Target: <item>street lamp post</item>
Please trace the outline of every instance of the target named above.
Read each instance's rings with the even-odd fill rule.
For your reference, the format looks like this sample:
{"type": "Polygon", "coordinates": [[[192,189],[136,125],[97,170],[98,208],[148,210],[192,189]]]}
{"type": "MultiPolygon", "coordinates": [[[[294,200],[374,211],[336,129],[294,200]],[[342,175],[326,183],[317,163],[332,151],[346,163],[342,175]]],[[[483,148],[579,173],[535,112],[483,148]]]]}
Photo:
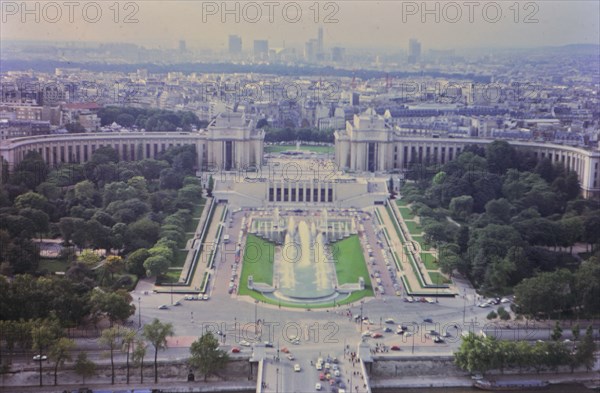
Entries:
{"type": "Polygon", "coordinates": [[[141,297],[138,297],[138,310],[139,324],[140,329],[141,327],[141,297]]]}
{"type": "Polygon", "coordinates": [[[361,303],[360,314],[360,323],[361,329],[360,327],[360,332],[362,335],[363,321],[363,308],[364,300],[361,300],[360,305],[361,303]]]}
{"type": "Polygon", "coordinates": [[[170,291],[171,305],[173,305],[173,283],[171,280],[170,287],[171,290],[170,291]]]}
{"type": "Polygon", "coordinates": [[[465,323],[466,315],[466,294],[464,295],[463,310],[463,324],[465,323]]]}
{"type": "Polygon", "coordinates": [[[279,385],[279,368],[276,368],[276,393],[279,393],[279,389],[278,391],[279,385]]]}

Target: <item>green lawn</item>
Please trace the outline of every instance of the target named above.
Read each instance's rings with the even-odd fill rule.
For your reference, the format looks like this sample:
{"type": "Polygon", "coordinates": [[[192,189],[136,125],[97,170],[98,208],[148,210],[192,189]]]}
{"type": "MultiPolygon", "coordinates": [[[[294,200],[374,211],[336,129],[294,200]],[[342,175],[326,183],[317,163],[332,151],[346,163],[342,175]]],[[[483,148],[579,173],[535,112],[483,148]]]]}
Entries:
{"type": "Polygon", "coordinates": [[[354,292],[340,304],[350,303],[360,299],[366,296],[373,296],[373,288],[372,288],[369,274],[358,235],[354,235],[332,244],[332,249],[335,250],[334,255],[336,266],[336,272],[338,284],[357,283],[359,277],[363,277],[365,281],[365,290],[354,292]]]}
{"type": "Polygon", "coordinates": [[[239,291],[239,295],[248,295],[257,298],[256,296],[258,293],[247,288],[247,282],[248,276],[252,275],[255,282],[260,282],[272,285],[273,281],[274,245],[254,235],[249,233],[245,247],[239,291]]]}
{"type": "MultiPolygon", "coordinates": [[[[301,145],[298,150],[305,151],[311,151],[316,153],[327,154],[334,154],[334,146],[319,146],[305,145],[301,145]]],[[[284,151],[292,150],[296,150],[296,145],[274,145],[272,146],[265,146],[265,153],[276,153],[284,151]]]]}
{"type": "Polygon", "coordinates": [[[46,270],[49,272],[66,272],[69,266],[68,262],[64,260],[54,259],[40,259],[38,270],[46,270]]]}
{"type": "Polygon", "coordinates": [[[403,208],[399,208],[400,213],[403,219],[406,220],[410,220],[414,219],[414,215],[413,214],[409,208],[401,207],[403,208]]]}
{"type": "MultiPolygon", "coordinates": [[[[248,276],[253,275],[255,282],[261,282],[272,284],[273,276],[274,245],[249,233],[245,249],[239,291],[239,295],[247,295],[262,302],[273,304],[279,304],[284,307],[303,308],[322,308],[335,306],[333,302],[307,305],[303,304],[281,302],[267,297],[255,291],[249,290],[246,285],[248,276]]],[[[358,236],[355,235],[334,244],[338,247],[336,262],[336,270],[339,284],[356,283],[359,276],[365,277],[365,290],[352,293],[348,298],[336,303],[337,306],[354,302],[366,296],[373,296],[373,291],[370,285],[369,274],[364,259],[358,236]]]]}
{"type": "Polygon", "coordinates": [[[430,247],[425,241],[423,238],[423,236],[417,235],[411,235],[412,239],[418,243],[420,245],[421,249],[422,250],[426,251],[430,249],[430,247]]]}
{"type": "Polygon", "coordinates": [[[402,199],[396,199],[396,203],[398,207],[403,208],[401,207],[406,207],[408,206],[408,202],[406,200],[402,199]]]}
{"type": "Polygon", "coordinates": [[[171,267],[183,267],[187,256],[189,251],[185,250],[180,250],[176,253],[175,258],[175,260],[171,267]]]}
{"type": "Polygon", "coordinates": [[[347,238],[332,244],[332,248],[336,266],[336,271],[338,282],[339,284],[356,283],[361,276],[364,278],[366,283],[369,281],[369,273],[364,258],[361,245],[357,234],[347,238]]]}
{"type": "Polygon", "coordinates": [[[162,285],[164,286],[165,284],[174,283],[178,283],[182,270],[183,269],[170,269],[167,273],[163,275],[162,285]]]}
{"type": "Polygon", "coordinates": [[[438,272],[428,272],[429,275],[432,283],[438,285],[443,284],[447,284],[451,283],[451,280],[450,280],[440,273],[438,272]]]}
{"type": "Polygon", "coordinates": [[[406,226],[411,235],[420,234],[423,232],[423,231],[419,224],[418,224],[414,221],[405,221],[406,226]]]}
{"type": "Polygon", "coordinates": [[[195,205],[192,211],[192,217],[196,219],[199,219],[205,206],[206,200],[202,198],[202,199],[199,204],[195,205]]]}
{"type": "Polygon", "coordinates": [[[426,253],[420,253],[421,260],[422,260],[427,270],[437,270],[439,267],[436,259],[432,254],[426,253]]]}

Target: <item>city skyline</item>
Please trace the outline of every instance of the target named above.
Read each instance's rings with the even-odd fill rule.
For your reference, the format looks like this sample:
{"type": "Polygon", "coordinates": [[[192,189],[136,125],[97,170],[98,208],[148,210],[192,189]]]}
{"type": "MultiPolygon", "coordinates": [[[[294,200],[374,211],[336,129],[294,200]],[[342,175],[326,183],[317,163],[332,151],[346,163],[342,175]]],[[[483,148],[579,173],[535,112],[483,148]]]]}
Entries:
{"type": "Polygon", "coordinates": [[[325,48],[340,47],[357,48],[366,47],[406,50],[409,38],[419,39],[424,50],[451,48],[521,48],[578,44],[598,44],[600,3],[586,1],[564,2],[536,2],[520,3],[519,7],[503,2],[477,2],[473,7],[466,7],[458,2],[456,8],[445,3],[431,2],[424,8],[418,2],[330,2],[320,3],[318,8],[305,3],[286,2],[272,8],[253,8],[250,2],[230,2],[231,8],[222,8],[218,2],[170,2],[168,8],[161,2],[119,3],[119,9],[102,4],[99,9],[84,6],[72,9],[51,7],[43,3],[24,10],[18,3],[2,1],[3,41],[126,42],[150,48],[177,49],[180,41],[185,41],[188,50],[209,49],[227,52],[229,34],[242,36],[242,50],[251,51],[254,40],[268,40],[270,47],[296,47],[301,49],[306,41],[317,37],[319,27],[323,27],[323,40],[325,48]]]}

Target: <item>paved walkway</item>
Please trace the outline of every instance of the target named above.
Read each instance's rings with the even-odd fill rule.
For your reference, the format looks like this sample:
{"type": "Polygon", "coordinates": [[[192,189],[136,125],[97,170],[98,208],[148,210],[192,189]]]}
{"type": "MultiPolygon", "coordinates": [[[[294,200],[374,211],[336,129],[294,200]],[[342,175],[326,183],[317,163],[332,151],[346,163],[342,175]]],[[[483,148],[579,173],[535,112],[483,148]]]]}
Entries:
{"type": "MultiPolygon", "coordinates": [[[[207,265],[211,250],[215,250],[219,246],[216,242],[216,236],[221,223],[221,216],[226,206],[222,204],[215,205],[215,206],[211,221],[209,225],[208,231],[204,241],[204,247],[198,259],[198,264],[189,285],[185,286],[179,286],[172,291],[175,292],[186,292],[199,291],[201,286],[205,271],[212,271],[212,269],[207,269],[207,265]]],[[[155,292],[170,292],[171,288],[168,286],[155,286],[155,292]]],[[[194,249],[190,249],[187,258],[193,258],[194,249]]],[[[200,219],[199,226],[203,225],[203,221],[200,219]]]]}
{"type": "MultiPolygon", "coordinates": [[[[408,251],[401,241],[395,229],[395,226],[385,207],[379,206],[377,208],[383,221],[383,225],[386,229],[392,243],[392,247],[397,253],[402,267],[402,271],[398,273],[403,275],[407,281],[414,295],[424,291],[416,274],[409,260],[408,251]]],[[[449,289],[440,289],[436,291],[441,294],[446,293],[454,293],[457,291],[451,288],[449,289]]],[[[394,203],[390,203],[392,209],[394,209],[394,203]]],[[[396,207],[397,214],[401,217],[399,212],[396,207]]],[[[431,290],[426,292],[430,295],[431,290]]],[[[424,266],[423,264],[423,270],[426,270],[424,266]]]]}

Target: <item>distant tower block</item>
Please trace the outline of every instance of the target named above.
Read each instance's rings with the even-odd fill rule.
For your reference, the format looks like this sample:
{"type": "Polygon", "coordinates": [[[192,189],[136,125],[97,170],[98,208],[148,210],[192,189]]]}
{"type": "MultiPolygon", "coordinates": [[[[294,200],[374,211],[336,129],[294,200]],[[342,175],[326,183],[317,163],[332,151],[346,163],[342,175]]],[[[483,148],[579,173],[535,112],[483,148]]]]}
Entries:
{"type": "MultiPolygon", "coordinates": [[[[365,288],[365,281],[363,277],[361,276],[358,281],[359,289],[360,290],[364,290],[365,288]]],[[[251,277],[251,275],[249,278],[250,281],[251,277]]]]}
{"type": "MultiPolygon", "coordinates": [[[[247,285],[249,289],[253,290],[254,289],[253,282],[253,275],[249,275],[248,277],[248,281],[247,285]]],[[[364,279],[363,281],[363,286],[364,284],[364,279]]]]}

